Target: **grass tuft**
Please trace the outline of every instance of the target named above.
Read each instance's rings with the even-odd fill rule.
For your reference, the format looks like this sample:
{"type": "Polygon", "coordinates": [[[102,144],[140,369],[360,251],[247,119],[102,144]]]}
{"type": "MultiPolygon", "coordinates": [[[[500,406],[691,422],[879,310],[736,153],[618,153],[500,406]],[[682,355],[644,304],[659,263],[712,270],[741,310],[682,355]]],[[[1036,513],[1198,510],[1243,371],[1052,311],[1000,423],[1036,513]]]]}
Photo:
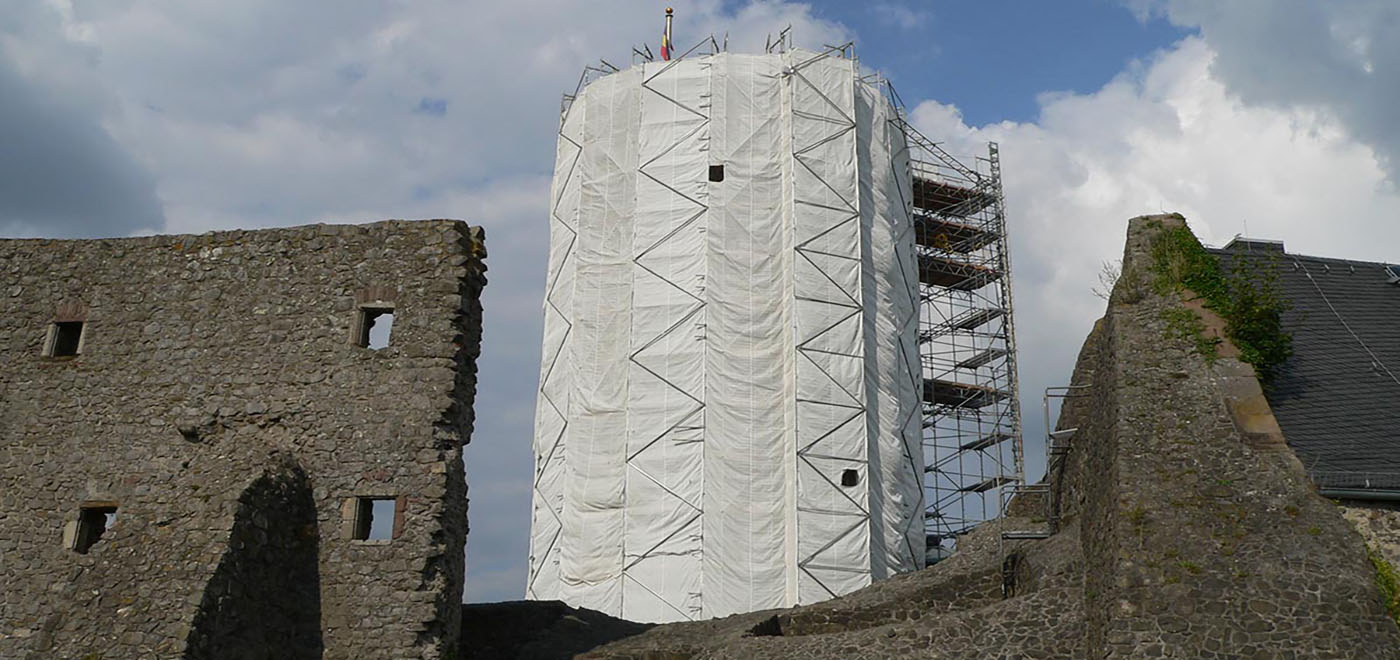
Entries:
{"type": "Polygon", "coordinates": [[[1367,545],[1367,555],[1376,570],[1376,585],[1382,594],[1387,611],[1393,620],[1400,626],[1400,576],[1393,565],[1385,559],[1378,549],[1373,546],[1367,545]]]}

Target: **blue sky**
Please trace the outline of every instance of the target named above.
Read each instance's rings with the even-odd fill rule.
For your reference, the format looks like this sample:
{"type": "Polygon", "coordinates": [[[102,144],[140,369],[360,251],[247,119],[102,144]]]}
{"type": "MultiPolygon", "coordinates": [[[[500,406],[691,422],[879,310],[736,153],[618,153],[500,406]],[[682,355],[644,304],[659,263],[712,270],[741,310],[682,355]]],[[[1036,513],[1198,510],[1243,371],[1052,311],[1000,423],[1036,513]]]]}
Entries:
{"type": "MultiPolygon", "coordinates": [[[[632,44],[657,43],[664,4],[625,0],[417,1],[410,3],[346,0],[328,14],[320,3],[147,0],[11,0],[0,14],[0,128],[8,141],[0,154],[0,236],[92,237],[404,218],[460,218],[486,227],[490,256],[476,433],[466,455],[471,498],[467,599],[474,601],[518,598],[523,594],[548,195],[560,94],[572,89],[583,64],[601,57],[623,65],[632,44]]],[[[1120,256],[1125,219],[1137,214],[1180,210],[1204,239],[1219,245],[1247,226],[1255,236],[1282,240],[1297,253],[1400,262],[1400,203],[1393,164],[1400,151],[1400,6],[1392,0],[1082,0],[1075,2],[823,2],[676,1],[678,42],[729,32],[731,51],[757,51],[767,35],[792,24],[799,46],[855,40],[862,63],[891,77],[920,130],[962,154],[1001,144],[1009,214],[1027,438],[1040,438],[1039,391],[1065,382],[1080,343],[1104,304],[1090,292],[1102,263],[1120,256]]]]}
{"type": "Polygon", "coordinates": [[[1002,121],[1033,121],[1039,113],[1037,97],[1046,91],[1092,92],[1136,61],[1194,31],[1173,25],[1160,15],[1141,21],[1122,5],[1104,0],[1072,0],[1052,2],[994,0],[985,2],[815,3],[819,14],[848,25],[859,37],[857,53],[863,62],[888,74],[906,100],[936,98],[956,103],[967,121],[977,125],[1002,121]]]}

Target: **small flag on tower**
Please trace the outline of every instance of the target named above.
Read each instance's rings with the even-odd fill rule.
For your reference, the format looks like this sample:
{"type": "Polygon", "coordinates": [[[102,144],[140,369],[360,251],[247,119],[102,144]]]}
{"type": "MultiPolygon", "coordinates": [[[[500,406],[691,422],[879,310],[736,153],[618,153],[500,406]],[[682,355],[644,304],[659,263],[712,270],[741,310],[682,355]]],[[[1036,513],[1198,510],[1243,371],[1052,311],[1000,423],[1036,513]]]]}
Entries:
{"type": "Polygon", "coordinates": [[[665,26],[662,37],[661,48],[661,56],[664,61],[670,61],[673,49],[672,34],[672,19],[673,9],[669,7],[666,10],[665,26]]]}

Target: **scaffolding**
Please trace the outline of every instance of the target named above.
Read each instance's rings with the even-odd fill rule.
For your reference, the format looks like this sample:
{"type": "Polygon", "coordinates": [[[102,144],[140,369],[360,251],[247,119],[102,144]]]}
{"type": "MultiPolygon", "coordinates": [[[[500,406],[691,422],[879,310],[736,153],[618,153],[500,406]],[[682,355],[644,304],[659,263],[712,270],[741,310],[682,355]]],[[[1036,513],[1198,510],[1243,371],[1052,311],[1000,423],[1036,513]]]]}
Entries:
{"type": "MultiPolygon", "coordinates": [[[[894,128],[906,137],[912,198],[907,202],[913,221],[918,281],[918,344],[922,371],[925,562],[950,554],[958,538],[983,522],[1000,517],[1010,496],[1026,485],[1012,303],[1009,254],[998,145],[990,141],[985,156],[956,157],[915,129],[893,85],[874,73],[861,81],[883,87],[895,111],[894,128]]],[[[765,53],[786,53],[794,47],[790,26],[765,42],[765,53]]],[[[680,60],[708,45],[711,54],[729,50],[727,33],[722,44],[711,35],[684,52],[680,60]]],[[[854,60],[854,44],[827,46],[813,60],[835,55],[854,60]]],[[[633,63],[655,61],[649,48],[633,49],[633,63]]],[[[598,74],[617,69],[604,61],[598,74]]],[[[580,88],[591,73],[586,70],[580,88]]]]}
{"type": "Polygon", "coordinates": [[[927,557],[933,562],[951,552],[959,536],[1003,513],[1005,496],[1025,483],[1009,258],[998,145],[989,142],[986,155],[957,159],[906,122],[903,127],[909,144],[916,246],[919,269],[920,324],[918,337],[923,373],[923,433],[926,511],[925,518],[927,557]]]}
{"type": "Polygon", "coordinates": [[[956,158],[912,127],[894,89],[877,74],[861,75],[850,43],[815,51],[793,50],[786,30],[764,49],[777,58],[686,58],[726,50],[714,37],[659,63],[647,48],[633,50],[634,66],[624,71],[605,61],[586,67],[562,106],[551,224],[551,264],[547,281],[545,347],[536,431],[536,473],[528,598],[559,598],[626,617],[674,621],[811,602],[855,590],[880,576],[911,570],[952,552],[961,534],[1004,513],[1003,499],[1025,484],[1004,203],[996,143],[982,156],[956,158]],[[607,368],[626,372],[626,397],[587,378],[607,368]],[[572,498],[613,499],[625,493],[620,506],[564,506],[572,498]],[[875,351],[877,328],[895,328],[898,345],[875,351]],[[585,173],[630,181],[617,187],[584,186],[585,173]],[[767,351],[778,359],[730,360],[736,348],[767,351]],[[771,371],[773,387],[756,387],[755,364],[771,371]],[[736,415],[726,400],[741,395],[753,414],[736,415]],[[594,410],[628,409],[627,426],[594,410]],[[747,119],[711,125],[711,112],[747,119]],[[625,439],[625,453],[592,438],[625,439]],[[725,177],[720,163],[731,163],[730,187],[713,186],[725,177]],[[617,281],[635,288],[619,298],[610,287],[617,281]],[[736,181],[759,191],[735,197],[736,181]],[[571,478],[576,465],[588,469],[588,480],[571,478]],[[791,248],[790,260],[765,258],[791,248]],[[754,581],[755,566],[771,577],[754,581]],[[727,374],[734,386],[715,386],[727,374]]]}

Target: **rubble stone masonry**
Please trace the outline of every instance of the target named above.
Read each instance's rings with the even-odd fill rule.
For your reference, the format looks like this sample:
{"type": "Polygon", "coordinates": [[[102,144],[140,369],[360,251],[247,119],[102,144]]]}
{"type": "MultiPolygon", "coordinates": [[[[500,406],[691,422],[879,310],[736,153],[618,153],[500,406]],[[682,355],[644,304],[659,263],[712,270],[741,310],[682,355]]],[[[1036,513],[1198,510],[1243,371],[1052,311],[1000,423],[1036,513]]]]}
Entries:
{"type": "Polygon", "coordinates": [[[460,621],[467,500],[461,450],[472,429],[485,253],[482,232],[459,221],[432,220],[98,240],[0,240],[0,618],[0,658],[439,658],[455,654],[460,621]],[[358,323],[378,310],[393,310],[390,344],[378,350],[359,345],[358,323]],[[369,513],[378,510],[377,538],[365,539],[369,513]]]}

